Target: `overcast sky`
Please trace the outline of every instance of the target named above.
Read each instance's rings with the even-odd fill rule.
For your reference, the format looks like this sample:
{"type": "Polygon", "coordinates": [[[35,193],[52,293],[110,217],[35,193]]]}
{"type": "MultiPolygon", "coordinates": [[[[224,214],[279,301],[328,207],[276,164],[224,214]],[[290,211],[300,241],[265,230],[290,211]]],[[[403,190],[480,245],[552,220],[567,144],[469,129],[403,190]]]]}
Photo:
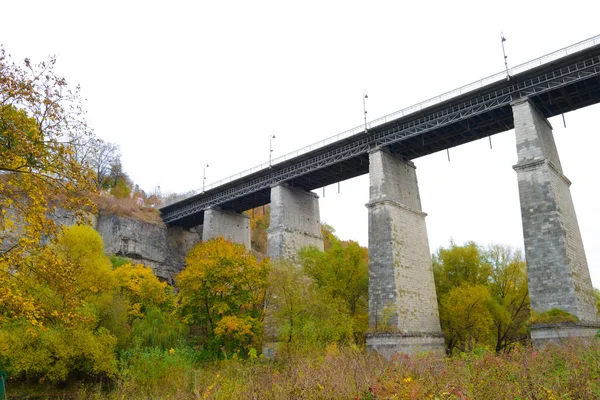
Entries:
{"type": "MultiPolygon", "coordinates": [[[[268,161],[270,132],[275,132],[273,158],[362,124],[362,90],[368,91],[367,110],[371,120],[504,70],[499,32],[504,31],[510,67],[599,34],[600,2],[594,1],[359,1],[123,1],[3,1],[0,41],[16,60],[28,57],[38,62],[53,54],[58,56],[57,72],[74,85],[81,84],[89,120],[99,137],[120,144],[125,171],[148,193],[160,186],[162,192],[184,192],[202,187],[202,163],[208,160],[207,184],[268,161]]],[[[458,244],[472,239],[480,244],[499,243],[523,248],[523,242],[516,174],[511,167],[517,162],[513,130],[492,137],[493,150],[486,139],[451,149],[449,163],[445,151],[415,160],[432,251],[454,239],[458,244]]],[[[566,129],[560,117],[551,119],[564,172],[569,179],[594,285],[600,287],[600,214],[597,197],[600,191],[600,127],[598,121],[600,105],[566,114],[566,129]]],[[[320,195],[321,219],[334,227],[341,239],[354,239],[367,246],[368,176],[364,176],[336,185],[314,191],[320,195]]]]}

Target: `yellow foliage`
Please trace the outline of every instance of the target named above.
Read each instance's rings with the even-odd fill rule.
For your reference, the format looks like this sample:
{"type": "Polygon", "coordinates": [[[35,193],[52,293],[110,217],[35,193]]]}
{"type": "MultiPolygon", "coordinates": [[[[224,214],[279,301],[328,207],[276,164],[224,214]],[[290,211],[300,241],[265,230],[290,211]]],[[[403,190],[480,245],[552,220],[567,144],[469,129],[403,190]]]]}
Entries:
{"type": "MultiPolygon", "coordinates": [[[[84,121],[78,89],[72,90],[68,88],[64,79],[56,76],[53,71],[54,59],[35,65],[26,60],[23,68],[10,62],[4,50],[0,47],[0,96],[3,100],[0,109],[0,298],[13,304],[20,302],[18,296],[29,297],[22,286],[18,292],[10,281],[18,278],[20,269],[31,266],[30,258],[41,251],[45,238],[52,238],[57,232],[56,225],[49,216],[58,207],[73,211],[81,219],[85,211],[93,208],[89,193],[93,190],[92,173],[77,160],[77,150],[73,144],[77,139],[91,136],[84,121]]],[[[51,258],[47,262],[28,269],[26,274],[36,274],[41,280],[52,274],[52,269],[65,267],[51,258]]],[[[22,310],[25,317],[37,323],[39,319],[30,311],[22,310]]],[[[19,317],[19,307],[11,310],[12,317],[19,317]]],[[[28,304],[37,308],[38,304],[26,298],[28,304]]],[[[54,274],[59,280],[61,274],[54,274]]]]}
{"type": "Polygon", "coordinates": [[[134,265],[126,264],[115,269],[114,274],[122,293],[129,299],[131,306],[129,313],[132,317],[139,317],[143,316],[143,307],[155,306],[162,310],[170,308],[173,304],[173,296],[170,287],[164,282],[160,282],[149,267],[139,264],[134,265]]]}
{"type": "Polygon", "coordinates": [[[240,244],[226,240],[222,237],[199,244],[191,250],[186,260],[186,268],[176,277],[180,290],[179,294],[180,312],[187,323],[199,326],[203,331],[208,341],[218,342],[235,348],[248,347],[257,340],[261,327],[267,282],[268,260],[259,261],[240,244]]]}
{"type": "Polygon", "coordinates": [[[441,301],[442,305],[440,312],[440,319],[442,320],[445,334],[449,340],[454,341],[454,346],[458,346],[462,351],[471,351],[478,342],[486,339],[489,334],[493,321],[488,305],[491,300],[491,296],[488,288],[482,285],[474,285],[464,284],[453,289],[444,296],[441,301]]]}

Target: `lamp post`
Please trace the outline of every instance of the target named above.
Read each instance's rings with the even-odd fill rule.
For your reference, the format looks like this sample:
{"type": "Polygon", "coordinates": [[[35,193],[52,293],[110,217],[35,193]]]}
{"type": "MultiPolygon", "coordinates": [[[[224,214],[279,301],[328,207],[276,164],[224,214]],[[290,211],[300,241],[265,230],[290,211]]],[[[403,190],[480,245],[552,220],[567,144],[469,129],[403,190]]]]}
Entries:
{"type": "Polygon", "coordinates": [[[270,143],[269,160],[269,168],[271,168],[272,160],[272,151],[273,153],[272,144],[272,139],[275,139],[276,137],[273,130],[273,132],[270,135],[270,143]]]}
{"type": "Polygon", "coordinates": [[[505,39],[503,32],[501,32],[501,42],[503,53],[505,66],[506,72],[506,77],[508,82],[511,78],[509,74],[509,72],[507,62],[507,57],[505,51],[504,42],[506,41],[506,37],[505,39]]]}
{"type": "Polygon", "coordinates": [[[367,126],[367,115],[366,104],[366,100],[368,97],[366,90],[364,90],[363,93],[363,105],[364,117],[364,121],[365,133],[369,132],[368,131],[367,126]]]}
{"type": "Polygon", "coordinates": [[[202,192],[203,194],[205,190],[206,174],[206,168],[209,167],[208,163],[206,160],[203,164],[203,181],[202,192]]]}

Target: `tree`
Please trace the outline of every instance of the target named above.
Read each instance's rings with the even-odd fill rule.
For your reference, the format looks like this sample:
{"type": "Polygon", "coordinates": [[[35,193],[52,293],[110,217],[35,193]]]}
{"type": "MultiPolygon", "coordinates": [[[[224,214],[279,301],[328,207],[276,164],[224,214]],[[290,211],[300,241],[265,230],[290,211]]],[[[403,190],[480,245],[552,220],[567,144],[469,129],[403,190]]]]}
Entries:
{"type": "Polygon", "coordinates": [[[497,352],[510,350],[515,343],[526,341],[528,336],[526,324],[530,316],[528,289],[525,263],[521,253],[505,246],[493,245],[483,248],[472,242],[459,246],[451,242],[449,249],[441,248],[432,257],[441,323],[446,336],[447,351],[451,352],[453,348],[468,349],[471,343],[487,344],[494,347],[497,352]],[[470,308],[476,317],[476,329],[472,329],[469,335],[463,331],[459,321],[466,316],[460,314],[470,308]],[[488,291],[489,298],[482,300],[484,296],[481,287],[488,291]],[[476,305],[470,304],[474,299],[478,299],[476,305]],[[490,323],[486,329],[480,324],[490,323]],[[483,311],[482,304],[488,311],[483,311]]]}
{"type": "Polygon", "coordinates": [[[308,247],[301,250],[299,254],[301,263],[307,275],[311,277],[317,286],[327,292],[332,299],[340,300],[344,306],[346,311],[355,320],[355,335],[357,339],[362,338],[368,327],[368,251],[352,241],[342,241],[335,236],[331,227],[325,227],[323,234],[327,241],[327,247],[325,251],[320,251],[313,247],[308,247]]]}
{"type": "Polygon", "coordinates": [[[129,315],[132,317],[142,317],[148,308],[152,308],[166,312],[172,310],[174,306],[174,300],[172,289],[164,282],[160,282],[149,267],[139,264],[134,265],[127,263],[113,270],[121,292],[130,303],[130,308],[129,315]]]}
{"type": "Polygon", "coordinates": [[[526,324],[530,316],[529,298],[526,265],[521,252],[513,250],[509,247],[497,245],[490,245],[485,252],[486,262],[494,268],[490,278],[489,285],[493,301],[491,307],[494,323],[495,348],[497,352],[509,350],[514,343],[527,341],[528,336],[526,324]]]}
{"type": "Polygon", "coordinates": [[[221,237],[197,244],[186,257],[186,267],[176,278],[179,289],[180,312],[185,322],[193,326],[196,332],[200,333],[197,337],[201,344],[213,352],[220,348],[229,351],[246,351],[251,347],[260,344],[268,271],[268,260],[259,261],[242,245],[226,240],[221,237]]]}
{"type": "Polygon", "coordinates": [[[491,266],[482,262],[483,256],[478,246],[473,242],[469,242],[462,246],[456,245],[452,240],[448,249],[440,248],[432,257],[434,275],[438,296],[443,295],[448,292],[453,288],[466,284],[474,285],[479,284],[485,285],[488,281],[489,277],[492,272],[491,266]]]}
{"type": "Polygon", "coordinates": [[[330,291],[318,285],[310,276],[297,266],[285,261],[277,260],[272,266],[269,278],[270,298],[268,309],[270,327],[265,328],[274,330],[279,341],[286,344],[288,350],[309,347],[323,347],[327,344],[341,342],[348,342],[353,340],[353,320],[342,298],[332,298],[330,291]]]}
{"type": "Polygon", "coordinates": [[[450,290],[442,300],[442,305],[440,313],[440,318],[447,343],[447,350],[448,354],[452,354],[454,347],[458,348],[462,351],[471,351],[479,343],[485,343],[489,336],[490,332],[490,328],[493,322],[492,316],[489,310],[489,303],[492,299],[488,288],[483,285],[474,285],[464,284],[450,290]]]}
{"type": "Polygon", "coordinates": [[[250,217],[251,241],[251,248],[256,251],[263,254],[267,254],[267,233],[270,223],[270,205],[265,205],[267,206],[258,207],[246,212],[250,217]]]}
{"type": "Polygon", "coordinates": [[[13,375],[57,382],[66,380],[71,373],[75,372],[86,375],[100,375],[111,376],[117,370],[114,349],[118,339],[101,324],[101,311],[104,305],[111,304],[116,287],[109,260],[103,253],[103,245],[99,234],[88,226],[73,226],[61,230],[54,243],[47,245],[38,253],[24,258],[19,269],[12,272],[5,288],[13,293],[8,302],[0,302],[0,331],[4,345],[0,350],[0,363],[6,366],[13,375]]]}
{"type": "Polygon", "coordinates": [[[115,185],[113,182],[109,182],[108,179],[115,165],[120,165],[120,159],[119,146],[115,144],[98,140],[93,148],[93,149],[90,159],[90,164],[93,169],[95,174],[94,181],[97,190],[109,188],[115,185]]]}
{"type": "MultiPolygon", "coordinates": [[[[41,251],[43,239],[57,235],[57,228],[49,215],[57,207],[73,210],[78,217],[82,218],[85,211],[94,209],[89,194],[94,189],[91,171],[77,161],[75,138],[84,138],[92,136],[83,117],[82,103],[78,87],[70,90],[64,78],[57,77],[54,73],[55,58],[34,65],[26,58],[22,67],[10,61],[3,48],[0,49],[0,300],[12,302],[18,294],[10,289],[13,285],[9,281],[15,278],[15,272],[22,268],[30,255],[41,251]]],[[[49,273],[50,265],[38,265],[35,272],[42,276],[49,273]]],[[[35,318],[35,312],[30,309],[29,316],[35,318]]]]}

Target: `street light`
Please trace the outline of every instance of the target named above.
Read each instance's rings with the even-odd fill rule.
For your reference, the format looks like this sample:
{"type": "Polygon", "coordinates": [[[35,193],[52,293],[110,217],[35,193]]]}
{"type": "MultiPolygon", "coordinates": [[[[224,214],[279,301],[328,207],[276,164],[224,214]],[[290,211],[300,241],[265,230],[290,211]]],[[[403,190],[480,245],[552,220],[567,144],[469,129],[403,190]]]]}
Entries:
{"type": "Polygon", "coordinates": [[[364,117],[364,121],[365,133],[367,133],[368,132],[367,127],[367,115],[366,104],[366,100],[368,97],[366,90],[364,90],[363,93],[363,105],[364,117]]]}
{"type": "Polygon", "coordinates": [[[206,160],[203,165],[203,181],[202,192],[203,194],[205,190],[206,174],[206,168],[209,167],[208,163],[206,160]]]}
{"type": "Polygon", "coordinates": [[[272,139],[275,139],[276,137],[273,130],[273,132],[270,135],[270,144],[269,161],[269,168],[271,168],[272,160],[272,151],[273,153],[272,144],[272,139]]]}
{"type": "Polygon", "coordinates": [[[505,51],[504,42],[506,41],[506,37],[505,39],[503,32],[501,32],[501,40],[502,48],[504,59],[505,66],[506,72],[506,77],[508,82],[511,78],[509,74],[509,72],[507,62],[507,57],[505,51]]]}

